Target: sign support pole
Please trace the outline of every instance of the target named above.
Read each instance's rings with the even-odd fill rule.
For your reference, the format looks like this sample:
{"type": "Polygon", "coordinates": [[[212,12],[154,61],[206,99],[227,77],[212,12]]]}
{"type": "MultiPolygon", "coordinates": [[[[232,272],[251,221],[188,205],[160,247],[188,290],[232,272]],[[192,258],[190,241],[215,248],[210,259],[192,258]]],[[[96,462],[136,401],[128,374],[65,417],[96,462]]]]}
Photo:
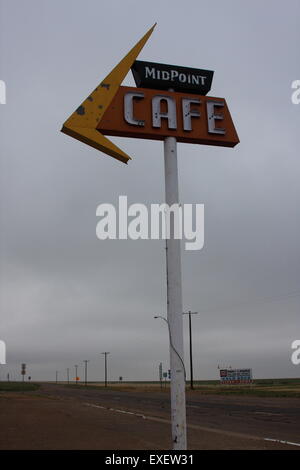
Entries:
{"type": "MultiPolygon", "coordinates": [[[[185,377],[183,342],[182,295],[181,262],[181,248],[180,239],[174,239],[174,224],[170,223],[170,238],[166,240],[167,283],[167,313],[170,342],[170,359],[171,381],[171,418],[173,450],[187,450],[186,427],[185,377]]],[[[170,206],[179,203],[177,156],[177,143],[175,137],[167,137],[164,141],[165,184],[166,203],[170,206]]]]}

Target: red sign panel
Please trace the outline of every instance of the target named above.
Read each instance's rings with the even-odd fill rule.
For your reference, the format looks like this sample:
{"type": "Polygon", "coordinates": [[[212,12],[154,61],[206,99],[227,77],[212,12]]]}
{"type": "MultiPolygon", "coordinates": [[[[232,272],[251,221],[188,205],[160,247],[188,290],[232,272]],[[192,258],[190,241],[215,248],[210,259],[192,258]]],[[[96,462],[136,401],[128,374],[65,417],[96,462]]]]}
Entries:
{"type": "Polygon", "coordinates": [[[233,147],[240,142],[237,134],[228,108],[225,99],[199,95],[130,87],[120,87],[114,98],[97,126],[97,130],[106,135],[131,137],[147,139],[162,140],[169,136],[175,136],[178,142],[233,147]]]}

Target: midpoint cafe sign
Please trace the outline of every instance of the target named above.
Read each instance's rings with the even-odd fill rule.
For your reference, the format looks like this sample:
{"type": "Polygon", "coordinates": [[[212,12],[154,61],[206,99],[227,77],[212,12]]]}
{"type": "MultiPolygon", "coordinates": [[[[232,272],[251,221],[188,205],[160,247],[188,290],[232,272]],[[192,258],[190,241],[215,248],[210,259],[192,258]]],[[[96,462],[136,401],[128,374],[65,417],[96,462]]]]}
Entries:
{"type": "Polygon", "coordinates": [[[225,98],[206,96],[212,85],[213,72],[208,70],[190,68],[150,62],[135,61],[138,55],[155,27],[152,27],[111,72],[107,76],[65,122],[62,128],[63,132],[125,163],[132,158],[104,136],[118,136],[162,140],[169,136],[175,136],[178,142],[234,147],[239,141],[225,98]],[[124,87],[120,85],[131,68],[138,87],[124,87]]]}

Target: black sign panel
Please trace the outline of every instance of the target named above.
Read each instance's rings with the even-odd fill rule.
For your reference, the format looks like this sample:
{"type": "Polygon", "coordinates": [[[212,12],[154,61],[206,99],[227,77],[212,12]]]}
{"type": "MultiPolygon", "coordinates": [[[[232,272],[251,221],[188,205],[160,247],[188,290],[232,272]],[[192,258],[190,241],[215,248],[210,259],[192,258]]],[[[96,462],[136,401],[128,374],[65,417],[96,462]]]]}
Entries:
{"type": "Polygon", "coordinates": [[[136,83],[137,87],[163,90],[170,89],[177,91],[186,92],[194,94],[206,95],[211,88],[212,81],[214,72],[213,71],[176,66],[142,61],[135,61],[131,69],[136,83]]]}

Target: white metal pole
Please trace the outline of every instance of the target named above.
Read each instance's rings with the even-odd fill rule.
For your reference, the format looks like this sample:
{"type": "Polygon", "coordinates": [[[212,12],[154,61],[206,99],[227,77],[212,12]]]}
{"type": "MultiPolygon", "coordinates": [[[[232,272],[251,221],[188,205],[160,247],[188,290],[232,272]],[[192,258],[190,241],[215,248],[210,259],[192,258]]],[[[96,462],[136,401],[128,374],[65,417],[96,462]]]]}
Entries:
{"type": "MultiPolygon", "coordinates": [[[[180,239],[174,239],[174,226],[171,222],[170,227],[170,239],[166,240],[167,282],[167,314],[170,338],[170,358],[171,380],[171,417],[173,450],[187,450],[186,427],[185,377],[184,360],[183,340],[182,295],[181,262],[181,248],[180,239]]],[[[164,141],[165,183],[166,203],[170,206],[173,204],[179,204],[178,175],[177,160],[177,143],[175,137],[167,137],[164,141]]]]}

